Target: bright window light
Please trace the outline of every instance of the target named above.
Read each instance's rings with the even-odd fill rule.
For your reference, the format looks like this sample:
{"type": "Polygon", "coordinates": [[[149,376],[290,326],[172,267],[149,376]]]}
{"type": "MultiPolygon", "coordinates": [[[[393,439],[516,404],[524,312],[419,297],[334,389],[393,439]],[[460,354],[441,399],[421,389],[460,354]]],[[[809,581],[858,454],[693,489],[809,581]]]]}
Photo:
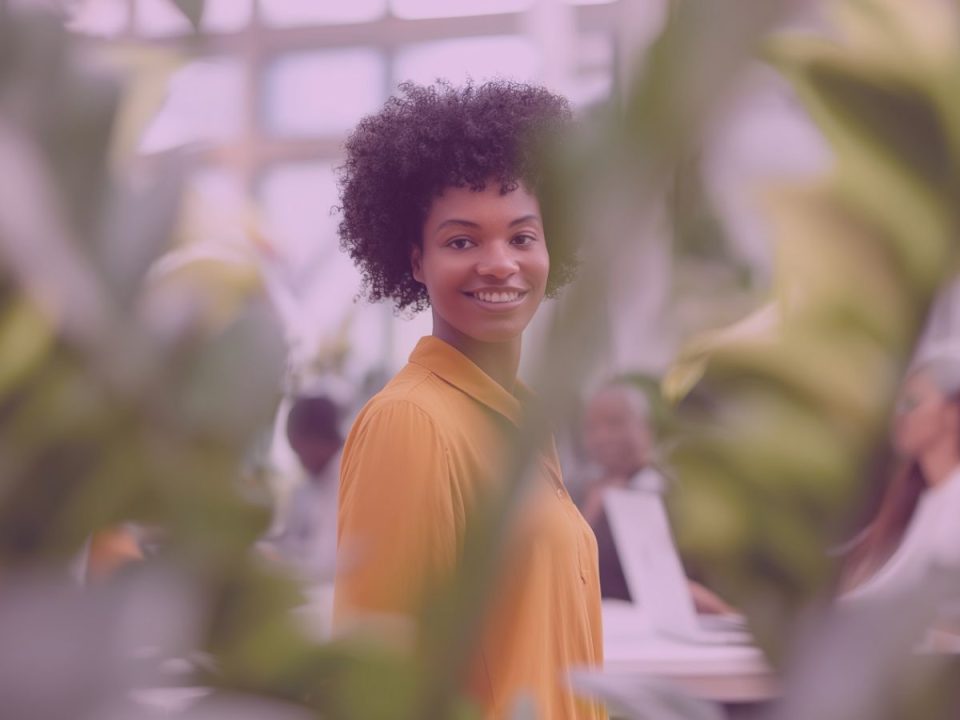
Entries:
{"type": "Polygon", "coordinates": [[[394,71],[395,83],[411,80],[423,84],[433,83],[438,77],[460,85],[470,77],[477,82],[498,78],[529,82],[538,80],[540,73],[540,57],[534,45],[527,39],[516,36],[489,36],[437,41],[405,47],[397,55],[394,71]]]}
{"type": "Polygon", "coordinates": [[[144,35],[156,37],[189,33],[192,29],[189,22],[170,0],[136,0],[136,9],[137,31],[144,35]]]}
{"type": "Polygon", "coordinates": [[[271,278],[291,294],[299,309],[292,314],[294,336],[310,343],[337,329],[345,313],[350,312],[360,283],[360,276],[347,255],[340,251],[336,231],[338,217],[330,213],[338,198],[332,164],[316,162],[280,164],[266,173],[260,185],[259,194],[264,216],[264,230],[279,258],[271,278]]]}
{"type": "Polygon", "coordinates": [[[329,0],[260,0],[261,15],[267,23],[275,26],[286,27],[301,25],[364,22],[374,20],[384,15],[386,10],[386,0],[351,0],[347,1],[329,0]]]}
{"type": "Polygon", "coordinates": [[[188,180],[186,200],[188,216],[191,220],[191,228],[199,242],[240,247],[247,245],[248,203],[239,176],[234,172],[217,166],[208,166],[192,171],[188,180]]]}
{"type": "Polygon", "coordinates": [[[350,130],[362,116],[375,111],[383,100],[383,58],[377,51],[359,48],[339,51],[298,52],[279,56],[267,71],[264,103],[266,123],[269,130],[277,135],[298,136],[337,135],[350,130]]]}
{"type": "Polygon", "coordinates": [[[234,215],[234,219],[238,219],[242,214],[245,202],[244,192],[239,178],[235,172],[217,166],[209,166],[198,169],[191,173],[189,181],[190,190],[194,192],[208,205],[226,209],[234,215]]]}
{"type": "Polygon", "coordinates": [[[613,81],[610,72],[591,72],[582,74],[571,80],[564,89],[564,94],[575,107],[584,107],[610,100],[613,89],[613,81]]]}
{"type": "Polygon", "coordinates": [[[68,24],[69,29],[85,34],[110,37],[122,33],[126,28],[129,21],[129,8],[125,0],[87,0],[71,6],[71,12],[68,24]]]}
{"type": "Polygon", "coordinates": [[[611,71],[614,64],[614,47],[612,39],[608,34],[600,33],[587,33],[579,36],[577,42],[577,65],[582,68],[588,68],[595,69],[600,68],[611,71]]]}
{"type": "MultiPolygon", "coordinates": [[[[188,34],[193,30],[189,22],[170,0],[137,0],[137,29],[142,34],[155,37],[188,34]]],[[[202,18],[201,29],[207,32],[233,32],[241,29],[249,23],[252,16],[252,0],[207,0],[202,18]]]]}
{"type": "Polygon", "coordinates": [[[202,27],[204,31],[215,33],[222,32],[235,32],[241,30],[249,24],[252,17],[253,5],[252,0],[207,0],[202,20],[202,27]]]}
{"type": "Polygon", "coordinates": [[[533,0],[392,0],[391,5],[393,11],[398,17],[414,19],[425,18],[465,16],[514,12],[526,10],[532,5],[533,0]]]}
{"type": "Polygon", "coordinates": [[[146,132],[141,147],[142,152],[154,152],[193,142],[221,142],[235,138],[242,130],[245,84],[242,64],[234,59],[220,58],[189,63],[172,77],[166,102],[146,132]]]}
{"type": "Polygon", "coordinates": [[[317,162],[301,162],[276,165],[264,175],[259,188],[265,221],[265,232],[277,251],[294,267],[304,268],[324,249],[337,248],[336,231],[337,220],[330,211],[339,199],[332,164],[317,162]]]}

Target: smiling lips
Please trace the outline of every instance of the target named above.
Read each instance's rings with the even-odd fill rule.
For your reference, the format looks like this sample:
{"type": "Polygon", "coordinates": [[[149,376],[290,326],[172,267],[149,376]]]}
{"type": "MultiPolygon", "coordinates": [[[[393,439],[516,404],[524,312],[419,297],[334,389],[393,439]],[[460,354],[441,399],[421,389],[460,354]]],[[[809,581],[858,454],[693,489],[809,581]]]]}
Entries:
{"type": "Polygon", "coordinates": [[[497,290],[480,290],[466,293],[470,296],[486,304],[500,304],[502,305],[514,303],[524,298],[528,291],[512,288],[497,290]]]}

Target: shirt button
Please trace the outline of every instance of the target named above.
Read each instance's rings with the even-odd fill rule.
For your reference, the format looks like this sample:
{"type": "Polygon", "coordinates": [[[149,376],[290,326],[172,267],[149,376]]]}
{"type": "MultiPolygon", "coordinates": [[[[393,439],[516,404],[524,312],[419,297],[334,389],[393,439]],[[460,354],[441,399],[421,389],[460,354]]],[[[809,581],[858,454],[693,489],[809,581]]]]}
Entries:
{"type": "Polygon", "coordinates": [[[562,499],[563,498],[565,494],[564,490],[560,487],[556,487],[556,493],[557,497],[562,499]]]}

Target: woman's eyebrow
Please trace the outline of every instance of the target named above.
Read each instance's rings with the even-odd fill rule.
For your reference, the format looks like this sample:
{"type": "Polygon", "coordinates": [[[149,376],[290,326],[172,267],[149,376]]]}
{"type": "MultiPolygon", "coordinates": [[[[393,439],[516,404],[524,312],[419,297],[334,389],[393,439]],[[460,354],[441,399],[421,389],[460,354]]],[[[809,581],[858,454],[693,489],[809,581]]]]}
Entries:
{"type": "Polygon", "coordinates": [[[438,224],[435,231],[439,231],[445,227],[451,225],[463,226],[473,228],[480,228],[479,224],[468,220],[453,218],[455,219],[448,219],[443,221],[438,224]]]}
{"type": "Polygon", "coordinates": [[[539,216],[535,214],[528,214],[511,221],[508,227],[513,227],[517,225],[522,224],[529,221],[535,221],[539,222],[540,220],[539,216]]]}
{"type": "MultiPolygon", "coordinates": [[[[475,229],[481,227],[478,223],[464,219],[455,218],[451,218],[442,221],[436,226],[435,233],[449,226],[455,226],[466,227],[475,229]]],[[[531,221],[541,222],[539,216],[535,214],[528,214],[512,220],[509,224],[509,228],[531,221]]]]}

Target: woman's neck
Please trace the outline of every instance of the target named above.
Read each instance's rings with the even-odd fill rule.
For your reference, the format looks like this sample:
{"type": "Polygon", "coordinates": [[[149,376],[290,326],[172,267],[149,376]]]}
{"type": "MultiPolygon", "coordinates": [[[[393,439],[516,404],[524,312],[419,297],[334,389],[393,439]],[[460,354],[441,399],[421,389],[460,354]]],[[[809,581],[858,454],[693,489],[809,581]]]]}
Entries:
{"type": "Polygon", "coordinates": [[[521,345],[520,336],[501,343],[482,342],[458,332],[447,326],[440,326],[435,322],[432,334],[460,351],[496,382],[512,394],[515,387],[519,365],[521,345]]]}
{"type": "Polygon", "coordinates": [[[948,438],[949,441],[941,443],[927,450],[919,459],[925,480],[928,486],[935,487],[941,485],[960,464],[960,450],[952,438],[948,438]]]}

